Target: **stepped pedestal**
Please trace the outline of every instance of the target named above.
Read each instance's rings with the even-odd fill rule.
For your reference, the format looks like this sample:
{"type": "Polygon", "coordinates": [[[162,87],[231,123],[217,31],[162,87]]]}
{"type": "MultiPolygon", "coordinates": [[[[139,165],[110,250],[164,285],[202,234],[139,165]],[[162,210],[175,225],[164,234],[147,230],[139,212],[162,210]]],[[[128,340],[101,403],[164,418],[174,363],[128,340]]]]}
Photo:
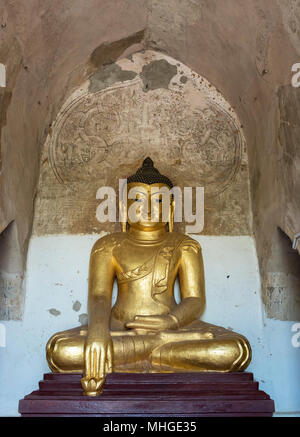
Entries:
{"type": "Polygon", "coordinates": [[[84,397],[80,382],[82,374],[67,374],[49,373],[44,375],[44,380],[39,382],[39,390],[34,391],[19,402],[19,411],[22,416],[90,416],[106,417],[121,416],[173,417],[246,416],[272,416],[274,409],[274,403],[266,393],[259,390],[258,383],[253,380],[253,375],[247,372],[235,373],[174,373],[156,374],[114,373],[107,376],[103,392],[99,397],[84,397]]]}

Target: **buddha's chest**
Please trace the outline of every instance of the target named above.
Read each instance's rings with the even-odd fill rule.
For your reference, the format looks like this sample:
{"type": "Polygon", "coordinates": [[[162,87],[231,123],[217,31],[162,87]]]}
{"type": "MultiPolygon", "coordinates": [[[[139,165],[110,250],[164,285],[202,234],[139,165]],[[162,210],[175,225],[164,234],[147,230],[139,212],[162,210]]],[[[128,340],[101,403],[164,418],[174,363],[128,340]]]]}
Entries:
{"type": "Polygon", "coordinates": [[[114,255],[116,263],[116,270],[118,282],[120,285],[126,283],[141,280],[146,278],[151,281],[153,285],[157,284],[165,287],[166,283],[174,276],[177,274],[178,256],[178,252],[175,244],[171,245],[166,242],[162,242],[161,244],[137,244],[127,240],[127,245],[121,245],[114,251],[114,255]]]}

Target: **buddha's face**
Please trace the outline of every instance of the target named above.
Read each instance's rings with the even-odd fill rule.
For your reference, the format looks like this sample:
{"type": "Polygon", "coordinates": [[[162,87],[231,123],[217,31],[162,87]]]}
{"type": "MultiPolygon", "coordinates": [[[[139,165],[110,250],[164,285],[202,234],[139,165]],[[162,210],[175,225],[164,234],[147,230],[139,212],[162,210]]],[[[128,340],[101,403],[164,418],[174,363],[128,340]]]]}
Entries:
{"type": "Polygon", "coordinates": [[[167,185],[160,183],[148,185],[141,183],[131,183],[127,185],[127,222],[133,227],[150,230],[165,227],[169,220],[171,204],[172,205],[169,193],[169,188],[167,185]]]}

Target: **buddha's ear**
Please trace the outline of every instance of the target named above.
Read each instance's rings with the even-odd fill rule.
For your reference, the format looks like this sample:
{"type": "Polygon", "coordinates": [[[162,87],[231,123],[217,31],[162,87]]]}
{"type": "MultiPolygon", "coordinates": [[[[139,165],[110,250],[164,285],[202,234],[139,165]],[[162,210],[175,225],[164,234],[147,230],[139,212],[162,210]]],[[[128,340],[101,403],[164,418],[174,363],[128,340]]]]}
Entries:
{"type": "Polygon", "coordinates": [[[119,203],[119,210],[120,212],[119,217],[120,215],[121,228],[122,232],[126,232],[127,230],[127,208],[125,203],[122,198],[121,200],[120,198],[119,203]]]}
{"type": "Polygon", "coordinates": [[[174,217],[175,205],[175,201],[173,197],[172,195],[170,203],[169,216],[169,221],[168,225],[169,229],[169,232],[173,232],[174,222],[174,217]]]}

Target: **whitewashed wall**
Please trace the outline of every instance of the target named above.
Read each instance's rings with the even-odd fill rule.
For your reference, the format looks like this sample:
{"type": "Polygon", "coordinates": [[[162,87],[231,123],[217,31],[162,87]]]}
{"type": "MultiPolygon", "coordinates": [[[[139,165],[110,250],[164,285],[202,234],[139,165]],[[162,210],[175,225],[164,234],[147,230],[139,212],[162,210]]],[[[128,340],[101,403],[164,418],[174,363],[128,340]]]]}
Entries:
{"type": "MultiPolygon", "coordinates": [[[[27,266],[25,311],[23,321],[14,321],[2,322],[6,329],[6,348],[0,341],[0,415],[18,415],[18,401],[38,386],[38,382],[44,373],[49,371],[45,357],[45,345],[52,333],[80,325],[79,316],[86,313],[89,252],[98,235],[60,235],[56,236],[33,237],[30,243],[27,266]]],[[[300,415],[300,348],[293,348],[291,340],[293,334],[291,330],[293,323],[267,319],[263,311],[260,294],[260,284],[257,259],[254,242],[251,237],[222,237],[196,236],[202,246],[205,266],[207,306],[202,320],[232,329],[245,335],[250,341],[253,351],[253,360],[248,370],[253,372],[262,390],[268,392],[275,401],[276,411],[279,415],[300,415]]]]}

